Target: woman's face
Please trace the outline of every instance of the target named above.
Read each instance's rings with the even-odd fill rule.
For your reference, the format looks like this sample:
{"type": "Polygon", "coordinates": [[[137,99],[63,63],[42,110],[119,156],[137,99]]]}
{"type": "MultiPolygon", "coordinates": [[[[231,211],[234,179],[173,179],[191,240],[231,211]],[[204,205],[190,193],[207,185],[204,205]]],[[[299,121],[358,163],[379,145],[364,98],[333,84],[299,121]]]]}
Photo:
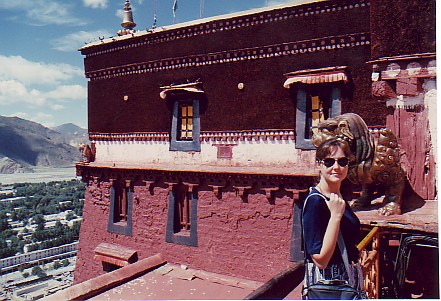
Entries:
{"type": "Polygon", "coordinates": [[[346,178],[348,171],[348,160],[342,159],[343,158],[347,158],[343,150],[338,146],[334,146],[330,148],[330,154],[320,162],[320,172],[322,179],[329,183],[337,183],[342,181],[346,178]],[[328,167],[324,163],[330,164],[333,163],[332,166],[328,167]],[[340,164],[344,165],[345,162],[346,164],[343,168],[340,164]],[[340,163],[336,160],[341,159],[340,163]],[[332,163],[332,159],[336,159],[333,161],[332,163]],[[324,162],[326,160],[328,162],[324,162]],[[326,159],[331,159],[327,160],[326,159]]]}

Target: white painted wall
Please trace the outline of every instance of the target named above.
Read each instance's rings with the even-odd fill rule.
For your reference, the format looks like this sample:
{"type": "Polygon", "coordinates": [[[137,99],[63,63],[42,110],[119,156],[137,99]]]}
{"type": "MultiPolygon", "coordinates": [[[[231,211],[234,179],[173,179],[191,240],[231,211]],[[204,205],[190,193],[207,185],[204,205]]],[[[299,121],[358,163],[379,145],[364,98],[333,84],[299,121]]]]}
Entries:
{"type": "MultiPolygon", "coordinates": [[[[215,141],[205,141],[201,142],[201,152],[169,151],[169,142],[161,141],[95,141],[96,151],[96,163],[114,164],[122,163],[127,164],[142,163],[165,164],[163,163],[184,164],[189,164],[225,166],[272,166],[277,167],[290,166],[293,164],[314,164],[314,155],[305,155],[305,151],[297,150],[293,140],[265,140],[261,139],[256,141],[227,141],[223,142],[215,141]],[[212,144],[234,144],[232,152],[233,154],[232,159],[217,159],[217,147],[212,144]]],[[[306,153],[311,153],[311,151],[306,151],[306,153]]]]}

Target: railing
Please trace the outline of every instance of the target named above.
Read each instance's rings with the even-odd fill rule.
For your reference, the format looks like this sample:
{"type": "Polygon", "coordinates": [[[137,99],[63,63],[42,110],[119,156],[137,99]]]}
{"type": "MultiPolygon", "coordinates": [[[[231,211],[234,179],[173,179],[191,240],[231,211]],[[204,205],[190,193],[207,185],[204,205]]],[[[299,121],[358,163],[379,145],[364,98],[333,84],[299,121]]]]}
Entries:
{"type": "Polygon", "coordinates": [[[377,299],[379,298],[380,280],[380,238],[379,227],[374,227],[366,236],[357,246],[357,248],[360,252],[364,278],[364,287],[367,293],[368,298],[377,299]],[[367,249],[370,245],[370,250],[367,249]]]}

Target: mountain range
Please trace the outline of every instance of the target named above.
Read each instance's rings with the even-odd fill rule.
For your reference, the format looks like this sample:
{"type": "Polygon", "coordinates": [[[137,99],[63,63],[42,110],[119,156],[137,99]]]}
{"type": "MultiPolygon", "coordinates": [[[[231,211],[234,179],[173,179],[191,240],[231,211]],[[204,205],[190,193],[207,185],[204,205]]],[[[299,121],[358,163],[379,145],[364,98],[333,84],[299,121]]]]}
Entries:
{"type": "Polygon", "coordinates": [[[79,143],[88,143],[87,130],[70,123],[61,125],[53,128],[49,128],[37,123],[17,117],[10,117],[0,116],[0,173],[7,174],[16,173],[33,172],[33,167],[63,167],[72,166],[77,162],[81,160],[81,153],[78,148],[79,143]]]}

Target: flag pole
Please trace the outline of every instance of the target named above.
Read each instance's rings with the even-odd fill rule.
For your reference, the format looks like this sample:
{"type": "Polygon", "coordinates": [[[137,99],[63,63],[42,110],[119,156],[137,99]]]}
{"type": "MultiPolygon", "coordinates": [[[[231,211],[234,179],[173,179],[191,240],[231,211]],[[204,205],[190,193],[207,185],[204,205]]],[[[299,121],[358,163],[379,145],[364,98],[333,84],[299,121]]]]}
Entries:
{"type": "Polygon", "coordinates": [[[153,30],[154,29],[156,28],[157,18],[157,0],[154,0],[154,22],[152,26],[153,30]]]}
{"type": "Polygon", "coordinates": [[[200,0],[200,18],[203,18],[204,6],[204,0],[200,0]]]}

